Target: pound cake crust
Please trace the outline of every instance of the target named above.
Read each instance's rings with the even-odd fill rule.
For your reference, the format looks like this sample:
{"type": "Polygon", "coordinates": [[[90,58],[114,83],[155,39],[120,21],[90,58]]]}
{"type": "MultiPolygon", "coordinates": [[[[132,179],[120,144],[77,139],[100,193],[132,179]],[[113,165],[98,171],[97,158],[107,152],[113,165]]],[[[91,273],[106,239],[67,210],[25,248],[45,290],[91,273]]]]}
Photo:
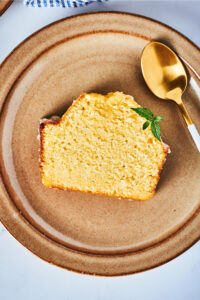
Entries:
{"type": "Polygon", "coordinates": [[[149,200],[155,193],[156,187],[160,178],[160,174],[170,148],[155,138],[150,129],[142,130],[142,125],[145,120],[129,108],[141,107],[134,100],[132,96],[126,95],[121,92],[114,92],[106,95],[102,95],[94,93],[87,94],[83,94],[75,101],[61,118],[43,119],[40,123],[40,162],[41,178],[44,185],[51,188],[55,188],[65,190],[72,190],[114,197],[131,199],[136,200],[149,200]]]}

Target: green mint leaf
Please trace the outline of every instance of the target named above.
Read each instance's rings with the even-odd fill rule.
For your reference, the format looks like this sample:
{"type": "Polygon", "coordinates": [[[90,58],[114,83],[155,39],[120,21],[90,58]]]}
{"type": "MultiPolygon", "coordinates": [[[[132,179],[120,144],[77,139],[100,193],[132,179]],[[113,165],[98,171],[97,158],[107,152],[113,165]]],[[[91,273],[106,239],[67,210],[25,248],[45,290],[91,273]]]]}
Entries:
{"type": "Polygon", "coordinates": [[[150,124],[149,120],[148,122],[147,120],[143,125],[142,129],[145,130],[150,124]]]}
{"type": "Polygon", "coordinates": [[[153,114],[149,109],[145,108],[140,107],[136,108],[130,108],[133,110],[139,115],[142,117],[146,118],[147,120],[152,121],[153,117],[153,114]]]}
{"type": "Polygon", "coordinates": [[[145,130],[150,124],[151,126],[151,130],[154,136],[160,141],[161,141],[160,130],[160,126],[158,122],[164,119],[160,116],[153,117],[155,116],[153,114],[149,109],[145,108],[139,107],[137,108],[130,108],[134,111],[139,115],[142,117],[147,119],[147,121],[143,124],[142,129],[145,130]]]}
{"type": "Polygon", "coordinates": [[[164,119],[160,116],[156,116],[155,118],[154,116],[154,121],[158,122],[164,119]]]}
{"type": "Polygon", "coordinates": [[[153,120],[151,123],[151,130],[154,136],[160,141],[161,141],[160,132],[160,126],[158,122],[153,120]]]}

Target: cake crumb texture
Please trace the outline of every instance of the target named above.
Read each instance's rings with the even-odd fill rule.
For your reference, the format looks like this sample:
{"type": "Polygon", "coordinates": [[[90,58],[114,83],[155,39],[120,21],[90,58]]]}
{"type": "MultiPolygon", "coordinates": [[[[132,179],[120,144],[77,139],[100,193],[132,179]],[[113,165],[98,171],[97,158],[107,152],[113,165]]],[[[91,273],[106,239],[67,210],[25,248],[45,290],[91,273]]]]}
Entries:
{"type": "Polygon", "coordinates": [[[62,117],[56,122],[46,121],[40,124],[40,165],[42,181],[45,186],[69,190],[74,190],[124,198],[139,200],[147,200],[153,196],[159,179],[159,175],[164,163],[167,154],[162,142],[156,139],[149,128],[142,130],[142,126],[145,120],[129,108],[141,107],[134,100],[132,96],[125,95],[121,92],[114,92],[106,95],[102,95],[94,93],[87,94],[83,94],[76,100],[62,117]]]}

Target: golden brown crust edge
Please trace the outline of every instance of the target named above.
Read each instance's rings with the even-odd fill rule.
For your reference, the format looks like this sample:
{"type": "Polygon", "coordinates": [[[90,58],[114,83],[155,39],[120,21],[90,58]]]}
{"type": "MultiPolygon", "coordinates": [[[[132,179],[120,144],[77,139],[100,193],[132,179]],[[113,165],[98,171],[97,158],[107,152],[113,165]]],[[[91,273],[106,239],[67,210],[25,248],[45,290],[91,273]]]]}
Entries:
{"type": "MultiPolygon", "coordinates": [[[[66,188],[62,186],[55,186],[53,185],[49,186],[45,185],[45,186],[59,190],[73,191],[82,192],[88,194],[92,194],[110,197],[114,197],[120,199],[127,199],[139,201],[144,201],[148,200],[153,197],[156,191],[156,188],[160,179],[160,175],[162,170],[165,163],[167,154],[169,153],[170,148],[167,144],[167,147],[164,146],[164,143],[162,143],[163,151],[165,155],[159,168],[158,167],[159,171],[156,182],[155,187],[152,191],[150,196],[143,199],[127,197],[121,197],[121,195],[113,194],[100,193],[96,192],[96,193],[89,191],[82,191],[82,190],[66,188]]],[[[72,107],[72,106],[76,106],[77,103],[83,98],[85,94],[81,94],[77,99],[74,104],[72,104],[66,112],[59,120],[55,121],[51,119],[44,119],[40,121],[39,130],[39,137],[40,147],[39,151],[40,155],[39,160],[39,167],[41,171],[41,178],[43,185],[43,176],[44,176],[42,163],[44,162],[44,154],[43,156],[44,148],[43,143],[44,137],[43,130],[46,125],[51,124],[56,126],[60,124],[62,121],[62,119],[68,115],[72,107]]]]}

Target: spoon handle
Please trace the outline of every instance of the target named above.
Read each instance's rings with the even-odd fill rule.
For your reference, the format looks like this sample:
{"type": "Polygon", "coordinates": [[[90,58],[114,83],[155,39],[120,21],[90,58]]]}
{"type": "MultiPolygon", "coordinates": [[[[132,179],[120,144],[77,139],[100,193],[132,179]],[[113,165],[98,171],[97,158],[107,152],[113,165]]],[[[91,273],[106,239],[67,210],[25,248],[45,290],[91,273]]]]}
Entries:
{"type": "Polygon", "coordinates": [[[200,136],[197,130],[195,125],[193,124],[192,124],[188,126],[189,131],[196,145],[199,152],[200,152],[200,136]]]}
{"type": "Polygon", "coordinates": [[[179,109],[180,109],[183,116],[188,126],[193,124],[193,123],[187,110],[184,104],[183,103],[181,97],[180,99],[180,103],[178,103],[179,107],[179,109]]]}
{"type": "Polygon", "coordinates": [[[200,136],[197,130],[195,125],[193,123],[186,108],[183,103],[182,100],[181,100],[179,104],[179,107],[184,118],[188,126],[188,129],[199,152],[200,152],[200,136]]]}

